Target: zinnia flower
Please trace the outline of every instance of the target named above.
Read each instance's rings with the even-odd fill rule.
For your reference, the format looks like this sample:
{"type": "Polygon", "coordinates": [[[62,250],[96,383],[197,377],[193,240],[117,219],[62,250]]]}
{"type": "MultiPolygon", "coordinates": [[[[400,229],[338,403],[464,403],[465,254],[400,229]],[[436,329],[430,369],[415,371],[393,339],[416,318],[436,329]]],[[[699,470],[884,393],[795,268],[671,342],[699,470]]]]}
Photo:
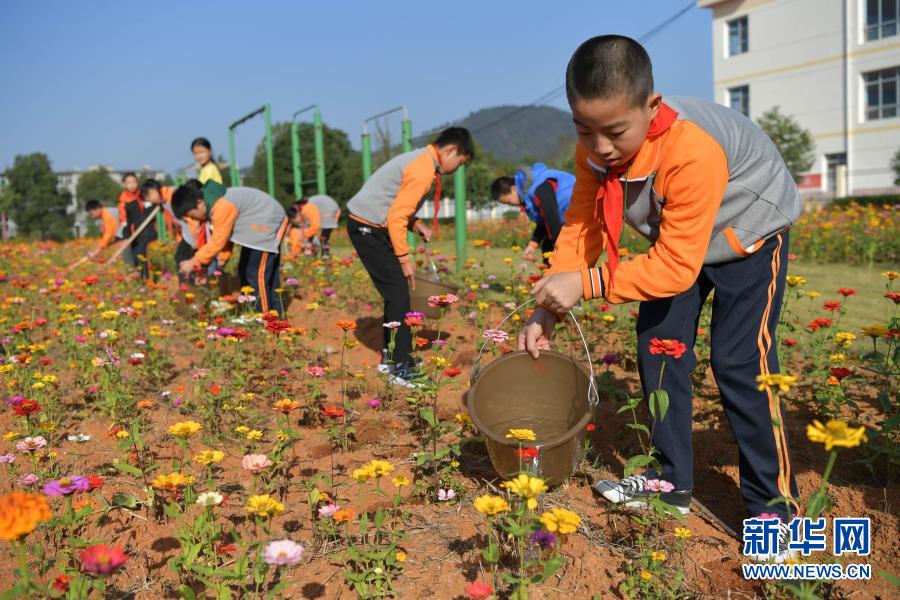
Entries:
{"type": "Polygon", "coordinates": [[[168,428],[168,432],[174,436],[186,439],[191,437],[202,429],[202,425],[194,421],[182,421],[184,422],[179,422],[172,425],[168,428]]]}
{"type": "Polygon", "coordinates": [[[193,458],[194,460],[203,464],[208,465],[219,462],[224,459],[224,452],[217,450],[205,450],[193,458]]]}
{"type": "Polygon", "coordinates": [[[793,376],[775,373],[777,374],[761,374],[757,376],[756,380],[758,384],[758,390],[762,391],[768,388],[777,388],[782,392],[788,392],[792,386],[796,384],[797,378],[793,376]]]}
{"type": "Polygon", "coordinates": [[[318,515],[322,518],[334,517],[332,516],[342,508],[338,505],[331,502],[322,506],[318,508],[318,515]]]}
{"type": "Polygon", "coordinates": [[[680,539],[684,539],[688,538],[692,536],[692,532],[689,528],[681,527],[675,527],[674,532],[675,536],[680,539]]]}
{"type": "Polygon", "coordinates": [[[323,408],[321,412],[326,416],[332,418],[337,418],[345,416],[345,411],[342,407],[331,405],[323,408]]]}
{"type": "Polygon", "coordinates": [[[492,341],[496,343],[500,343],[504,342],[509,339],[509,334],[504,331],[496,329],[487,329],[482,334],[482,338],[488,340],[492,341]]]}
{"type": "Polygon", "coordinates": [[[480,582],[472,582],[466,586],[465,591],[471,600],[486,600],[493,594],[493,590],[490,585],[480,582]]]}
{"type": "Polygon", "coordinates": [[[335,522],[349,522],[355,518],[355,512],[351,509],[340,509],[335,512],[332,517],[335,522]]]}
{"type": "Polygon", "coordinates": [[[219,505],[224,501],[224,497],[222,494],[215,491],[207,491],[198,495],[196,502],[196,504],[207,507],[219,505]]]}
{"type": "Polygon", "coordinates": [[[458,301],[458,297],[453,294],[442,294],[440,295],[431,296],[427,298],[427,303],[429,307],[446,307],[458,301]]]}
{"type": "Polygon", "coordinates": [[[661,492],[666,493],[672,491],[674,488],[673,484],[667,481],[663,480],[655,479],[651,479],[646,482],[645,487],[646,490],[654,492],[661,492]]]}
{"type": "Polygon", "coordinates": [[[255,495],[248,498],[245,510],[250,513],[262,517],[273,517],[279,515],[285,510],[285,505],[273,498],[267,494],[263,495],[255,495]]]}
{"type": "Polygon", "coordinates": [[[91,488],[89,480],[85,477],[77,475],[73,475],[49,482],[44,485],[43,490],[44,494],[48,496],[54,496],[67,495],[79,491],[87,491],[91,488]]]}
{"type": "Polygon", "coordinates": [[[581,521],[579,516],[572,511],[562,508],[554,508],[542,514],[540,521],[548,531],[565,535],[570,534],[575,532],[581,521]]]}
{"type": "Polygon", "coordinates": [[[544,480],[526,473],[520,473],[514,478],[500,485],[504,488],[526,500],[527,508],[532,509],[537,508],[537,502],[536,497],[542,493],[546,492],[548,488],[544,480]]]}
{"type": "Polygon", "coordinates": [[[514,439],[520,441],[536,441],[536,435],[534,431],[530,429],[510,429],[505,436],[508,439],[514,439]]]}
{"type": "Polygon", "coordinates": [[[335,324],[336,327],[341,329],[346,332],[356,329],[357,325],[356,321],[348,320],[338,320],[335,324]]]}
{"type": "Polygon", "coordinates": [[[651,354],[655,355],[664,354],[671,356],[677,359],[681,357],[686,351],[686,347],[684,343],[674,339],[662,339],[654,338],[651,339],[649,349],[651,354]]]}
{"type": "Polygon", "coordinates": [[[831,451],[833,447],[841,447],[850,448],[858,446],[863,442],[867,442],[867,438],[864,425],[857,428],[851,428],[844,422],[835,420],[831,420],[825,425],[814,419],[813,423],[807,426],[807,437],[810,441],[818,443],[823,443],[826,451],[831,451]]]}
{"type": "Polygon", "coordinates": [[[281,566],[292,566],[296,564],[301,560],[304,548],[301,544],[288,540],[277,540],[269,543],[266,547],[264,553],[264,560],[267,564],[281,566]]]}
{"type": "Polygon", "coordinates": [[[499,496],[483,495],[474,499],[473,504],[478,511],[484,514],[491,516],[504,512],[508,512],[510,509],[508,502],[503,498],[499,496]]]}
{"type": "Polygon", "coordinates": [[[46,446],[48,441],[42,436],[36,436],[32,437],[27,437],[15,443],[16,449],[20,452],[26,452],[35,451],[46,446]]]}
{"type": "Polygon", "coordinates": [[[287,399],[283,399],[274,403],[273,408],[275,411],[280,412],[284,414],[289,414],[294,411],[300,408],[301,404],[299,401],[287,399]]]}
{"type": "Polygon", "coordinates": [[[173,472],[157,476],[151,483],[153,487],[161,490],[174,492],[179,488],[187,485],[187,477],[178,472],[173,472]]]}
{"type": "Polygon", "coordinates": [[[0,540],[13,541],[33,531],[39,523],[49,520],[53,516],[49,505],[45,497],[37,494],[16,491],[0,497],[0,540]]]}
{"type": "Polygon", "coordinates": [[[243,457],[242,462],[242,468],[251,472],[254,474],[258,474],[265,469],[271,466],[274,463],[263,454],[248,454],[243,457]]]}
{"type": "Polygon", "coordinates": [[[530,536],[530,540],[541,548],[546,550],[555,547],[557,540],[556,535],[546,530],[542,529],[535,532],[530,536]]]}
{"type": "Polygon", "coordinates": [[[115,546],[103,544],[98,544],[81,551],[80,556],[83,570],[88,573],[96,575],[108,575],[112,573],[127,561],[128,557],[120,546],[115,546]]]}

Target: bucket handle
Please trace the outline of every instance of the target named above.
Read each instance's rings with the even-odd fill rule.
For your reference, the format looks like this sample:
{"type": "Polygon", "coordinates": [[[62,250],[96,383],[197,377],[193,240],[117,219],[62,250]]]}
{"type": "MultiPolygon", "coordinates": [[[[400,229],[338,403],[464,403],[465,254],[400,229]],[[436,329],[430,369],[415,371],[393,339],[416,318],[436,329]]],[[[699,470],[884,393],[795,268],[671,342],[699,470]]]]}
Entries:
{"type": "MultiPolygon", "coordinates": [[[[588,389],[589,399],[590,406],[595,407],[599,402],[599,393],[596,387],[593,363],[588,344],[578,321],[570,311],[568,314],[576,328],[582,341],[587,359],[590,377],[588,389]]],[[[484,349],[491,340],[485,340],[482,344],[473,365],[470,376],[470,385],[474,385],[481,370],[480,365],[484,349]]],[[[494,329],[498,329],[510,318],[523,308],[536,301],[532,298],[517,306],[500,321],[494,329]]]]}

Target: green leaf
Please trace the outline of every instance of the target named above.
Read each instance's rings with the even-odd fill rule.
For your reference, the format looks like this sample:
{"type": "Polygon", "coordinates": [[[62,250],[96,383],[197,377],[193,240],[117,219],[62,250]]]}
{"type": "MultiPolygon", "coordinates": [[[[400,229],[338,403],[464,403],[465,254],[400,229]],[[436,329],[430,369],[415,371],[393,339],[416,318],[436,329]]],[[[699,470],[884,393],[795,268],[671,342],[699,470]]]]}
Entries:
{"type": "Polygon", "coordinates": [[[551,577],[565,564],[565,558],[561,556],[557,555],[543,562],[543,572],[539,575],[534,576],[532,579],[532,583],[537,583],[548,580],[551,577]]]}
{"type": "Polygon", "coordinates": [[[895,587],[900,587],[900,578],[899,578],[893,574],[888,572],[884,570],[880,570],[876,572],[880,576],[895,587]]]}
{"type": "Polygon", "coordinates": [[[624,468],[624,475],[627,477],[633,474],[638,468],[649,465],[653,460],[652,456],[641,454],[629,458],[624,468]]]}
{"type": "Polygon", "coordinates": [[[669,404],[669,398],[667,392],[661,389],[658,389],[651,392],[649,400],[649,410],[654,419],[661,421],[663,420],[667,412],[669,404]]]}
{"type": "Polygon", "coordinates": [[[432,427],[437,427],[438,422],[432,410],[428,408],[421,408],[419,411],[420,417],[424,420],[432,427]]]}
{"type": "Polygon", "coordinates": [[[488,547],[481,549],[481,555],[483,559],[487,562],[491,564],[495,564],[499,562],[499,547],[491,543],[488,547]]]}
{"type": "Polygon", "coordinates": [[[193,590],[189,586],[182,584],[178,586],[178,591],[181,596],[182,600],[196,600],[196,596],[193,590]]]}
{"type": "Polygon", "coordinates": [[[131,465],[115,462],[111,464],[114,468],[126,474],[132,475],[138,477],[143,477],[144,473],[139,469],[131,465]]]}
{"type": "Polygon", "coordinates": [[[629,423],[625,425],[627,428],[640,431],[644,433],[649,436],[650,435],[650,431],[645,425],[637,423],[629,423]]]}
{"type": "Polygon", "coordinates": [[[136,496],[126,493],[115,493],[111,500],[111,505],[115,507],[134,509],[140,506],[141,502],[136,496]]]}
{"type": "Polygon", "coordinates": [[[808,503],[808,508],[805,516],[815,519],[824,513],[830,511],[831,507],[831,500],[829,496],[819,491],[815,491],[810,497],[808,503]]]}

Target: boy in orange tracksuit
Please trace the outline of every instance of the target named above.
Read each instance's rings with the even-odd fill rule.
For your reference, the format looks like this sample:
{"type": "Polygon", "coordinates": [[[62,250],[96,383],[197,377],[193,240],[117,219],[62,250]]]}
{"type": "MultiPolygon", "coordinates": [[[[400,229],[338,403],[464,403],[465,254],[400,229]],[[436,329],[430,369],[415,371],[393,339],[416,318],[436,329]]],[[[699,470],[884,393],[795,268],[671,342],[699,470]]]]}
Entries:
{"type": "Polygon", "coordinates": [[[292,225],[288,235],[291,257],[295,257],[306,251],[310,254],[314,240],[320,229],[321,219],[318,207],[308,201],[310,200],[305,196],[295,202],[293,206],[287,211],[288,217],[292,225]]]}
{"type": "Polygon", "coordinates": [[[85,210],[93,219],[101,220],[101,239],[95,249],[89,252],[88,256],[92,257],[96,256],[106,248],[110,246],[115,239],[117,231],[119,227],[119,222],[110,210],[102,206],[98,200],[90,200],[86,203],[85,210]]]}
{"type": "Polygon", "coordinates": [[[409,285],[414,287],[415,264],[412,260],[406,235],[408,230],[415,232],[428,242],[432,230],[415,217],[433,183],[435,187],[435,202],[440,201],[440,176],[452,173],[474,156],[474,142],[467,129],[452,126],[440,133],[434,143],[393,158],[378,169],[347,204],[349,214],[347,225],[349,237],[359,257],[384,301],[384,324],[399,323],[394,334],[389,327],[384,327],[384,343],[380,371],[390,371],[391,382],[411,388],[421,376],[411,362],[412,340],[410,327],[404,324],[410,305],[409,285]],[[394,354],[387,357],[387,349],[394,336],[394,354]]]}
{"type": "Polygon", "coordinates": [[[667,360],[663,387],[670,399],[665,417],[651,420],[652,440],[663,468],[617,481],[600,481],[595,487],[608,501],[645,508],[650,479],[661,478],[675,487],[661,499],[688,513],[693,489],[691,374],[696,364],[693,349],[700,311],[708,295],[714,290],[711,332],[711,363],[726,414],[739,447],[741,491],[750,514],[773,513],[779,514],[777,561],[788,557],[788,515],[799,509],[779,399],[768,389],[758,390],[757,376],[779,372],[775,335],[784,288],[790,224],[800,215],[800,198],[793,180],[772,141],[751,121],[734,110],[709,102],[690,98],[666,98],[654,91],[650,58],[638,42],[622,36],[598,36],[579,46],[567,67],[566,88],[578,136],[575,188],[546,276],[534,288],[538,306],[519,335],[518,345],[536,357],[540,349],[549,347],[549,339],[560,316],[582,299],[604,298],[609,303],[641,302],[637,323],[639,371],[645,396],[659,388],[660,367],[665,356],[650,340],[678,340],[687,346],[683,357],[667,360]],[[625,221],[653,243],[649,251],[619,265],[618,242],[625,221]],[[604,249],[607,261],[594,266],[604,249]]]}
{"type": "MultiPolygon", "coordinates": [[[[122,239],[127,239],[131,234],[126,231],[127,219],[127,207],[132,203],[141,200],[139,180],[134,173],[130,172],[124,174],[122,182],[123,188],[118,197],[117,207],[119,224],[119,228],[117,235],[122,239]]],[[[137,267],[137,257],[130,246],[123,252],[122,256],[126,263],[133,267],[137,267]]]]}

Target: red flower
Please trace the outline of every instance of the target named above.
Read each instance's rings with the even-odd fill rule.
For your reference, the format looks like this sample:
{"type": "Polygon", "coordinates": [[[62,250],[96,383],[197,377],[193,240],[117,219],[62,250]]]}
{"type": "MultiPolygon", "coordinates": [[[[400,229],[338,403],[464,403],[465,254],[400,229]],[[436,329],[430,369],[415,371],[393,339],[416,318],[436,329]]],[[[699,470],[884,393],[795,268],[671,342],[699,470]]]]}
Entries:
{"type": "Polygon", "coordinates": [[[267,322],[266,327],[268,331],[276,334],[277,335],[291,328],[290,322],[286,321],[272,320],[267,322]]]}
{"type": "Polygon", "coordinates": [[[417,347],[421,348],[429,344],[430,343],[428,339],[420,337],[416,336],[418,337],[415,337],[415,343],[417,347]]]}
{"type": "Polygon", "coordinates": [[[444,374],[445,375],[449,377],[455,377],[461,373],[461,368],[452,367],[450,368],[445,369],[444,374]]]}
{"type": "Polygon", "coordinates": [[[896,304],[900,303],[900,293],[896,292],[888,292],[883,296],[890,299],[896,304]]]}
{"type": "Polygon", "coordinates": [[[797,341],[791,338],[785,338],[784,340],[784,344],[790,347],[793,347],[797,345],[797,341]]]}
{"type": "Polygon", "coordinates": [[[591,432],[595,430],[596,429],[596,425],[592,423],[590,423],[586,426],[586,430],[589,432],[591,432]]]}
{"type": "Polygon", "coordinates": [[[94,284],[98,282],[99,278],[96,276],[89,276],[82,279],[82,283],[89,286],[94,284]]]}
{"type": "Polygon", "coordinates": [[[686,352],[686,348],[685,344],[677,340],[671,339],[663,339],[653,338],[650,342],[649,349],[651,354],[655,355],[664,354],[671,356],[677,359],[681,357],[686,352]]]}
{"type": "Polygon", "coordinates": [[[823,327],[828,327],[832,325],[832,320],[827,318],[816,318],[806,326],[811,331],[816,331],[823,327]]]}
{"type": "Polygon", "coordinates": [[[607,312],[611,310],[611,305],[604,303],[605,304],[600,305],[599,310],[602,312],[607,312]]]}
{"type": "Polygon", "coordinates": [[[829,311],[834,312],[840,309],[842,303],[835,301],[826,301],[824,304],[824,309],[829,311]]]}
{"type": "Polygon", "coordinates": [[[27,399],[13,405],[13,412],[19,416],[29,416],[41,411],[41,405],[36,401],[27,399]]]}
{"type": "Polygon", "coordinates": [[[840,382],[841,381],[852,374],[851,370],[847,368],[843,367],[832,367],[830,370],[832,376],[840,382]]]}
{"type": "Polygon", "coordinates": [[[471,600],[487,600],[493,593],[491,586],[481,582],[472,582],[466,586],[465,591],[471,600]]]}
{"type": "Polygon", "coordinates": [[[839,288],[838,293],[845,297],[851,296],[852,295],[856,295],[856,293],[855,289],[849,288],[839,288]]]}
{"type": "Polygon", "coordinates": [[[69,587],[69,583],[74,577],[64,575],[60,575],[56,577],[52,587],[56,590],[62,593],[67,592],[69,587]]]}
{"type": "Polygon", "coordinates": [[[128,557],[120,546],[114,546],[103,544],[98,544],[81,551],[80,556],[83,570],[89,573],[97,575],[107,575],[112,573],[127,561],[128,557]]]}
{"type": "Polygon", "coordinates": [[[331,405],[323,408],[321,412],[327,417],[336,418],[342,417],[345,415],[345,411],[342,407],[331,405]]]}
{"type": "Polygon", "coordinates": [[[538,457],[539,452],[537,448],[518,448],[513,452],[523,460],[532,460],[538,457]]]}
{"type": "Polygon", "coordinates": [[[228,544],[221,544],[216,547],[216,554],[230,554],[236,551],[236,546],[233,542],[228,544]]]}
{"type": "Polygon", "coordinates": [[[89,491],[103,487],[104,481],[100,476],[96,475],[89,475],[88,479],[90,486],[89,491]]]}
{"type": "Polygon", "coordinates": [[[39,363],[43,366],[47,366],[52,365],[53,361],[53,359],[49,357],[42,357],[39,359],[39,363]]]}
{"type": "Polygon", "coordinates": [[[215,384],[210,387],[210,392],[214,395],[218,395],[220,394],[222,390],[221,386],[215,384]]]}

